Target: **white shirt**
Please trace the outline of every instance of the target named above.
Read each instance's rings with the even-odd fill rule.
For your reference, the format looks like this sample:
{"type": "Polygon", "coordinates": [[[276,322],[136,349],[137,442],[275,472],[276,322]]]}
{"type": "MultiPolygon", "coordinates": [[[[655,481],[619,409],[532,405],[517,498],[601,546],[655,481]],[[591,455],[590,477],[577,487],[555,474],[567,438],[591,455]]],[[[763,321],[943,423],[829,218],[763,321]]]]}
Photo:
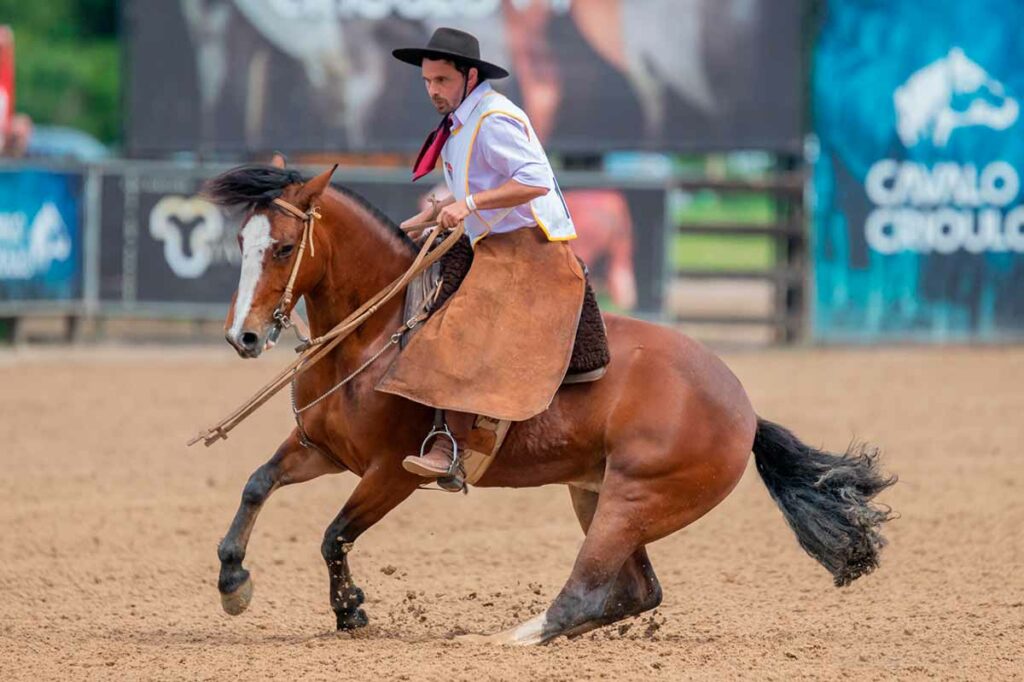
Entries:
{"type": "MultiPolygon", "coordinates": [[[[510,111],[493,111],[482,117],[484,98],[497,98],[511,105],[485,81],[470,93],[453,114],[452,134],[442,150],[444,176],[449,189],[456,198],[464,198],[466,188],[456,186],[456,176],[466,177],[469,194],[494,189],[511,179],[524,185],[549,189],[539,214],[552,210],[563,211],[571,231],[571,222],[548,159],[525,115],[520,118],[510,111]],[[469,163],[464,175],[452,164],[465,164],[467,159],[469,163]],[[464,158],[461,151],[471,145],[464,158]]],[[[474,216],[482,224],[474,230],[477,220],[467,221],[467,227],[474,241],[491,232],[500,233],[538,224],[537,205],[529,202],[510,209],[480,210],[474,216]]],[[[553,240],[575,237],[574,230],[571,235],[557,236],[547,235],[553,240]]]]}

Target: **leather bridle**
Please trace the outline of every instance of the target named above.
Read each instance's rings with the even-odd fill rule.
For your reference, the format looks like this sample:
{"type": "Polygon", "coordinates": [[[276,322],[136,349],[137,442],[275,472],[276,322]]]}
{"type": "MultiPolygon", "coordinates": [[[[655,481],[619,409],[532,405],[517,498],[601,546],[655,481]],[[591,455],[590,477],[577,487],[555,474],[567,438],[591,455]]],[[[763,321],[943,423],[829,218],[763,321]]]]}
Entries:
{"type": "Polygon", "coordinates": [[[316,219],[322,218],[317,205],[313,204],[304,212],[289,202],[276,197],[273,201],[275,205],[303,223],[302,235],[285,289],[273,313],[274,326],[269,335],[270,342],[276,342],[282,330],[292,326],[291,313],[294,287],[307,245],[308,244],[311,257],[315,257],[315,248],[313,236],[316,219]]]}

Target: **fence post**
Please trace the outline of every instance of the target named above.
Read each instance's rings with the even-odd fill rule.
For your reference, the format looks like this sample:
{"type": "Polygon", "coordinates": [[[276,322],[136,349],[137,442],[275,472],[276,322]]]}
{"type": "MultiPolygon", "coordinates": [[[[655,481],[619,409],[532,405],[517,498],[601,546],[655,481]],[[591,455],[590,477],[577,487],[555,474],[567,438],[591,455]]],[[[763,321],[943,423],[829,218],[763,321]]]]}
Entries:
{"type": "Polygon", "coordinates": [[[83,193],[84,205],[83,238],[83,280],[82,307],[80,314],[84,319],[79,321],[72,332],[73,340],[79,340],[83,321],[94,323],[99,313],[99,289],[101,246],[101,192],[102,174],[99,166],[90,164],[85,167],[84,189],[83,193]]]}

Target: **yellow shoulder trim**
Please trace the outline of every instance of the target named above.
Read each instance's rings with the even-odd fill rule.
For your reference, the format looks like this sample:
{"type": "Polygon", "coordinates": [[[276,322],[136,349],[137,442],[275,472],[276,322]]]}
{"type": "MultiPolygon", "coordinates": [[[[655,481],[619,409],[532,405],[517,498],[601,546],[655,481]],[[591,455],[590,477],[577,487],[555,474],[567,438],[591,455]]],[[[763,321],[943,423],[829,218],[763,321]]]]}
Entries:
{"type": "Polygon", "coordinates": [[[534,208],[531,201],[530,206],[531,213],[539,226],[549,241],[570,241],[577,238],[578,234],[574,234],[562,237],[553,237],[547,228],[545,224],[541,221],[534,208]]]}
{"type": "Polygon", "coordinates": [[[477,243],[489,234],[492,231],[489,225],[488,229],[483,233],[474,238],[471,239],[471,248],[475,248],[476,243],[477,243]]]}
{"type": "Polygon", "coordinates": [[[501,110],[496,109],[483,113],[478,120],[467,150],[466,161],[466,172],[465,193],[470,195],[469,186],[469,171],[471,158],[477,136],[484,120],[489,116],[493,114],[503,114],[520,122],[523,126],[529,139],[529,134],[530,128],[526,120],[514,114],[501,110]]]}
{"type": "MultiPolygon", "coordinates": [[[[489,97],[500,94],[494,91],[490,91],[492,92],[487,93],[481,97],[480,102],[478,102],[476,106],[478,107],[483,101],[489,97]]],[[[465,126],[461,124],[458,128],[454,128],[451,132],[452,136],[458,135],[465,126]]]]}

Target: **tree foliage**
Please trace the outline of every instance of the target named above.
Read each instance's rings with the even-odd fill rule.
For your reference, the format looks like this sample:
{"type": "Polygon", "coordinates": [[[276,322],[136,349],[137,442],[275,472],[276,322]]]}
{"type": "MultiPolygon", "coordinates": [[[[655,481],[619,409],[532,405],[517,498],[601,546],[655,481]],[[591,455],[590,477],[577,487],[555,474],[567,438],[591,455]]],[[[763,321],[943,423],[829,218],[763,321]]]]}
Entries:
{"type": "Polygon", "coordinates": [[[0,0],[0,22],[12,26],[15,35],[16,67],[16,106],[18,111],[29,114],[36,123],[65,125],[86,131],[108,144],[117,143],[121,135],[119,12],[117,0],[0,0]]]}

